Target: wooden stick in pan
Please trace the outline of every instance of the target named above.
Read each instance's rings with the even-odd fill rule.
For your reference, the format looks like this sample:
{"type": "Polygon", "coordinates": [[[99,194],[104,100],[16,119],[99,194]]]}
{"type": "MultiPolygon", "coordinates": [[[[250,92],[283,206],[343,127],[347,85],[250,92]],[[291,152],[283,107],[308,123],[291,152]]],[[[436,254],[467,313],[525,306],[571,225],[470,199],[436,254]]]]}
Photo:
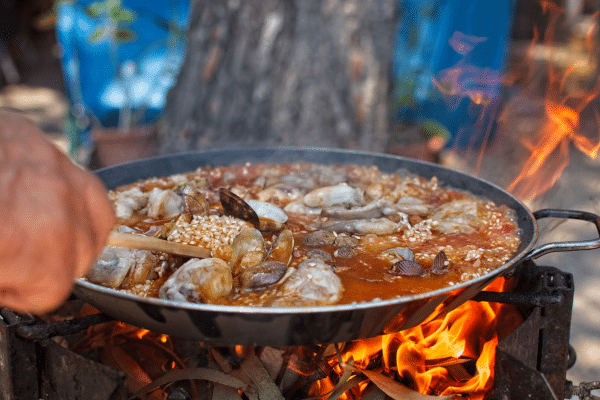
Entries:
{"type": "Polygon", "coordinates": [[[112,232],[109,237],[107,245],[111,246],[155,251],[168,253],[183,256],[197,258],[207,258],[211,257],[211,253],[209,249],[172,242],[152,237],[135,234],[112,232]]]}

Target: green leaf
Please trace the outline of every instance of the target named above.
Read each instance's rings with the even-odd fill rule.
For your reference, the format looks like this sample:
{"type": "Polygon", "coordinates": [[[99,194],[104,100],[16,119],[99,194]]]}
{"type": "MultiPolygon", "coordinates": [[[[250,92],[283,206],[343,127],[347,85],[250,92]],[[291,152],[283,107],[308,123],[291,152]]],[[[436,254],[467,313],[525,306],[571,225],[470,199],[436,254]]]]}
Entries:
{"type": "Polygon", "coordinates": [[[115,20],[120,21],[128,21],[128,22],[132,21],[136,18],[136,14],[128,9],[123,8],[121,9],[120,9],[118,13],[116,13],[112,16],[115,20]]]}
{"type": "Polygon", "coordinates": [[[135,33],[135,32],[130,29],[126,28],[120,28],[116,31],[115,35],[115,39],[120,42],[130,42],[135,41],[137,37],[135,33]]]}
{"type": "Polygon", "coordinates": [[[92,43],[96,43],[100,41],[106,35],[106,31],[104,27],[97,27],[88,37],[88,41],[92,43]]]}
{"type": "Polygon", "coordinates": [[[85,9],[85,10],[89,17],[95,18],[97,17],[104,12],[105,8],[104,2],[93,2],[88,5],[85,9]]]}
{"type": "Polygon", "coordinates": [[[105,0],[106,5],[106,9],[107,9],[109,13],[118,12],[121,8],[121,1],[119,0],[105,0]]]}

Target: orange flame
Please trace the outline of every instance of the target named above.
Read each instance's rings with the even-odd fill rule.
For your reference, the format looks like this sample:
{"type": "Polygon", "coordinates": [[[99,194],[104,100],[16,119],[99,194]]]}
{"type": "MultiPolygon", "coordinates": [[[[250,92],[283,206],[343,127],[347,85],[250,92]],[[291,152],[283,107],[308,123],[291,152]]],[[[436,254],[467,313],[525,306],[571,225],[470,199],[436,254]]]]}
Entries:
{"type": "MultiPolygon", "coordinates": [[[[475,302],[467,302],[444,316],[410,329],[396,333],[352,343],[340,357],[343,364],[352,359],[355,366],[364,369],[376,360],[380,360],[382,373],[410,386],[421,394],[446,395],[462,394],[472,400],[480,400],[492,390],[496,347],[498,343],[520,325],[523,320],[521,314],[512,306],[495,303],[475,302]],[[496,324],[501,320],[502,325],[496,324]]],[[[317,392],[322,395],[334,387],[331,381],[321,380],[317,392]]],[[[505,280],[501,278],[491,284],[486,290],[502,290],[505,280]]],[[[341,367],[337,370],[341,375],[341,367]]]]}
{"type": "MultiPolygon", "coordinates": [[[[562,73],[558,72],[553,60],[553,45],[555,28],[559,17],[564,11],[552,3],[547,1],[542,3],[544,11],[550,13],[550,20],[545,35],[544,44],[550,50],[547,75],[548,81],[545,98],[545,118],[534,142],[523,140],[524,146],[530,150],[530,154],[519,174],[507,188],[512,194],[525,201],[531,201],[554,186],[569,163],[569,152],[571,143],[580,151],[590,158],[596,158],[600,149],[600,128],[597,144],[579,132],[580,114],[600,92],[600,78],[590,91],[578,90],[567,93],[566,86],[567,78],[577,69],[577,64],[573,64],[562,73]]],[[[596,26],[592,26],[586,34],[586,44],[589,54],[593,54],[593,42],[591,38],[596,26]]],[[[594,110],[598,123],[598,113],[594,110]]]]}

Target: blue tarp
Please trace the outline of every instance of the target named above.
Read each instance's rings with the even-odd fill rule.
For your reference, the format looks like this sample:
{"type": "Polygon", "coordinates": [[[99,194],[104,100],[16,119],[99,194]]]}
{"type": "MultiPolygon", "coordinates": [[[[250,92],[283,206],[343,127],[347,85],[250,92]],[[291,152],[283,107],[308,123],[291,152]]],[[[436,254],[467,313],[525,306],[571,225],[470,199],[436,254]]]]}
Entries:
{"type": "MultiPolygon", "coordinates": [[[[152,123],[157,119],[165,105],[167,91],[173,86],[185,53],[185,32],[187,28],[190,8],[189,0],[101,0],[58,1],[56,30],[58,41],[62,49],[62,66],[68,95],[72,104],[73,115],[77,121],[79,136],[85,136],[85,120],[98,123],[104,127],[114,127],[123,124],[135,125],[152,123]]],[[[86,137],[79,137],[80,141],[86,141],[86,137]]]]}
{"type": "Polygon", "coordinates": [[[426,120],[434,120],[446,127],[452,137],[450,143],[462,146],[477,144],[483,140],[495,118],[495,113],[502,99],[503,90],[501,78],[505,68],[507,52],[512,25],[513,2],[497,0],[401,0],[399,21],[392,62],[393,93],[392,118],[402,124],[418,124],[426,120]],[[479,95],[486,107],[478,103],[479,95]]]}

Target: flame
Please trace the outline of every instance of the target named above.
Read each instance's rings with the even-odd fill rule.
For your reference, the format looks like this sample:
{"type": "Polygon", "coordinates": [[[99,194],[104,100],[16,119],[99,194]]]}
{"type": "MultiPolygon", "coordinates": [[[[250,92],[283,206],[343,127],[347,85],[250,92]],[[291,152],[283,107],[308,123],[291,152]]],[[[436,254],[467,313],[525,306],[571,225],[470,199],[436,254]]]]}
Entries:
{"type": "MultiPolygon", "coordinates": [[[[117,369],[123,370],[127,374],[126,383],[131,394],[137,392],[169,371],[185,368],[185,364],[174,352],[172,341],[168,335],[155,333],[146,329],[142,329],[119,321],[112,321],[106,323],[93,326],[88,329],[87,335],[71,347],[72,351],[83,353],[97,348],[101,349],[100,358],[103,363],[117,369]]],[[[163,398],[160,388],[148,392],[149,398],[158,400],[163,398]]]]}
{"type": "MultiPolygon", "coordinates": [[[[580,117],[582,112],[600,92],[600,79],[597,79],[594,87],[588,90],[580,89],[569,91],[567,87],[568,78],[576,71],[579,65],[575,63],[566,68],[564,72],[559,72],[553,57],[554,49],[553,44],[556,25],[563,10],[550,1],[542,2],[543,10],[550,15],[548,27],[545,33],[544,45],[549,51],[549,57],[547,76],[548,82],[545,95],[544,105],[545,115],[540,129],[534,141],[522,140],[523,145],[531,152],[519,174],[506,189],[524,201],[531,201],[547,191],[555,185],[570,162],[570,144],[574,145],[577,149],[592,159],[596,158],[600,149],[600,129],[597,142],[593,142],[580,132],[580,117]]],[[[596,28],[595,24],[587,31],[585,43],[589,55],[594,53],[592,35],[596,28]]],[[[537,33],[530,49],[530,54],[535,48],[535,42],[538,38],[537,33]]],[[[600,128],[599,114],[594,110],[597,122],[600,128]]],[[[598,18],[596,13],[594,19],[598,18]]]]}
{"type": "MultiPolygon", "coordinates": [[[[355,342],[347,346],[341,356],[341,364],[347,364],[351,359],[355,366],[362,369],[373,368],[423,394],[436,395],[463,395],[472,400],[482,400],[492,390],[496,347],[498,343],[520,325],[523,320],[521,314],[512,306],[495,303],[477,302],[470,301],[443,316],[410,329],[379,337],[355,342]],[[496,324],[501,320],[502,324],[496,324]]],[[[323,395],[334,388],[334,384],[326,379],[321,381],[314,392],[323,395]]],[[[486,290],[501,291],[505,282],[504,278],[498,278],[486,290]]],[[[341,375],[342,369],[338,364],[336,371],[341,375]]],[[[354,397],[340,397],[348,400],[354,397]]]]}

